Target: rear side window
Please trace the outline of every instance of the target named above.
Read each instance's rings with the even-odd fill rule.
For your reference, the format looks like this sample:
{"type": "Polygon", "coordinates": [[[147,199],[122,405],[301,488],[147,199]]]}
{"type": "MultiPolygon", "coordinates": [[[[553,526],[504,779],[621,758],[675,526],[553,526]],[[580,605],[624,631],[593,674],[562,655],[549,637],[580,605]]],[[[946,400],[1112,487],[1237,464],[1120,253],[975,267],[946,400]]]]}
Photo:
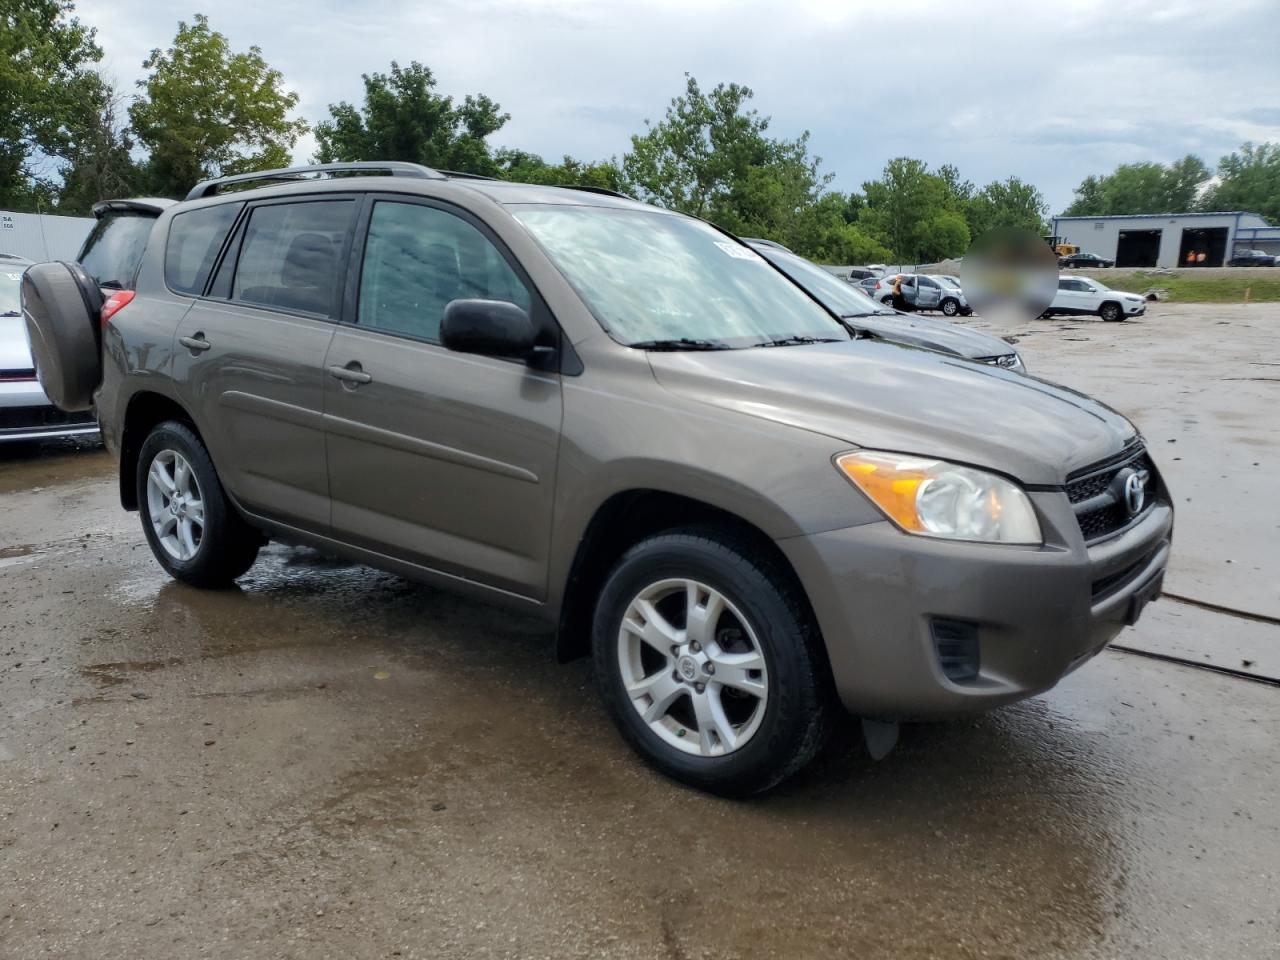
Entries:
{"type": "Polygon", "coordinates": [[[356,204],[350,200],[325,200],[258,206],[251,211],[239,255],[231,293],[232,299],[253,304],[332,317],[336,316],[339,287],[345,267],[342,257],[345,240],[352,228],[356,204]]]}
{"type": "Polygon", "coordinates": [[[100,286],[131,289],[156,216],[129,212],[110,212],[97,222],[81,250],[80,262],[85,270],[100,286]]]}
{"type": "Polygon", "coordinates": [[[219,252],[243,203],[224,203],[178,214],[173,219],[170,226],[165,254],[165,277],[167,286],[176,292],[197,295],[203,292],[219,252]]]}
{"type": "Polygon", "coordinates": [[[380,201],[373,207],[362,267],[357,322],[362,326],[437,342],[445,306],[454,299],[488,299],[512,302],[528,311],[532,306],[529,292],[499,251],[476,227],[452,214],[424,205],[380,201]]]}

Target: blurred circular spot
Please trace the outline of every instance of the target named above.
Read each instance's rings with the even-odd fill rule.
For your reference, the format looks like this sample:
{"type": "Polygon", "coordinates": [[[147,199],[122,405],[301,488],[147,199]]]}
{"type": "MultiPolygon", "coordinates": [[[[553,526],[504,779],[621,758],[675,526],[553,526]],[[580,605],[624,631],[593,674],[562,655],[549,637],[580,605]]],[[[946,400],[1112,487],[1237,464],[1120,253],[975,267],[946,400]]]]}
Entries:
{"type": "Polygon", "coordinates": [[[1010,325],[1039,317],[1048,308],[1057,292],[1058,272],[1056,255],[1043,238],[1031,231],[1017,228],[996,228],[982,235],[972,243],[962,263],[961,280],[965,296],[976,312],[988,321],[1010,325]]]}

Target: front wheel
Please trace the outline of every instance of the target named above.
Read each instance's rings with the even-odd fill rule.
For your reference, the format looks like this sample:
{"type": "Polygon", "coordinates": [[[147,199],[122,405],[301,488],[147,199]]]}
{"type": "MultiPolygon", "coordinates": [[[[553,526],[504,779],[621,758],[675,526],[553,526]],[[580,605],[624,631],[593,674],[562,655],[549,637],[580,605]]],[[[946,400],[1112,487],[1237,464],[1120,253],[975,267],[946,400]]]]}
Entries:
{"type": "Polygon", "coordinates": [[[949,317],[953,317],[959,314],[960,310],[959,303],[953,299],[945,299],[941,305],[941,309],[945,316],[949,317]]]}
{"type": "Polygon", "coordinates": [[[828,669],[816,626],[788,571],[756,549],[712,529],[688,529],[652,537],[629,549],[614,569],[600,594],[593,625],[593,653],[602,699],[623,736],[652,765],[677,780],[723,795],[740,796],[765,791],[799,770],[812,759],[824,741],[833,708],[828,669]]]}
{"type": "Polygon", "coordinates": [[[195,586],[212,587],[226,586],[253,566],[263,538],[245,523],[227,498],[206,449],[192,430],[183,423],[171,421],[155,426],[141,447],[137,472],[137,497],[144,533],[156,559],[172,577],[195,586]]]}
{"type": "Polygon", "coordinates": [[[1114,303],[1107,303],[1102,305],[1099,314],[1102,320],[1109,322],[1116,322],[1124,319],[1119,305],[1114,303]]]}

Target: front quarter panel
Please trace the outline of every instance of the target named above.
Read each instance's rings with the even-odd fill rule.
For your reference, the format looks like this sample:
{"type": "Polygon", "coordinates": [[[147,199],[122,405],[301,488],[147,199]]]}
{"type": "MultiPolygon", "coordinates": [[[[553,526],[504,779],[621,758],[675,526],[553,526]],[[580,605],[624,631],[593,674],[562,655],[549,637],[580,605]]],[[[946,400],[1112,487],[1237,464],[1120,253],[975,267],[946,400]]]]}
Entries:
{"type": "Polygon", "coordinates": [[[550,575],[551,606],[557,607],[577,548],[596,511],[614,495],[628,491],[654,490],[691,498],[738,516],[774,540],[883,520],[878,511],[845,480],[832,463],[834,455],[850,448],[850,444],[820,434],[731,411],[718,410],[670,393],[656,383],[643,352],[615,346],[589,357],[585,375],[564,380],[564,420],[557,487],[550,575]]]}

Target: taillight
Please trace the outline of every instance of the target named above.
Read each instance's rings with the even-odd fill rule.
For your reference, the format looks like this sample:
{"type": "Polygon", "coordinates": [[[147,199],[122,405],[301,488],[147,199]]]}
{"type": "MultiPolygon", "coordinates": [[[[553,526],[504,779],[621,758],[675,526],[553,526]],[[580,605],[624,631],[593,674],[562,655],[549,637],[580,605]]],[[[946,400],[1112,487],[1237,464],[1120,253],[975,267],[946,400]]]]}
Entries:
{"type": "Polygon", "coordinates": [[[121,309],[129,304],[135,298],[135,292],[131,290],[122,290],[114,293],[105,301],[101,310],[101,324],[104,328],[113,316],[121,309]]]}

